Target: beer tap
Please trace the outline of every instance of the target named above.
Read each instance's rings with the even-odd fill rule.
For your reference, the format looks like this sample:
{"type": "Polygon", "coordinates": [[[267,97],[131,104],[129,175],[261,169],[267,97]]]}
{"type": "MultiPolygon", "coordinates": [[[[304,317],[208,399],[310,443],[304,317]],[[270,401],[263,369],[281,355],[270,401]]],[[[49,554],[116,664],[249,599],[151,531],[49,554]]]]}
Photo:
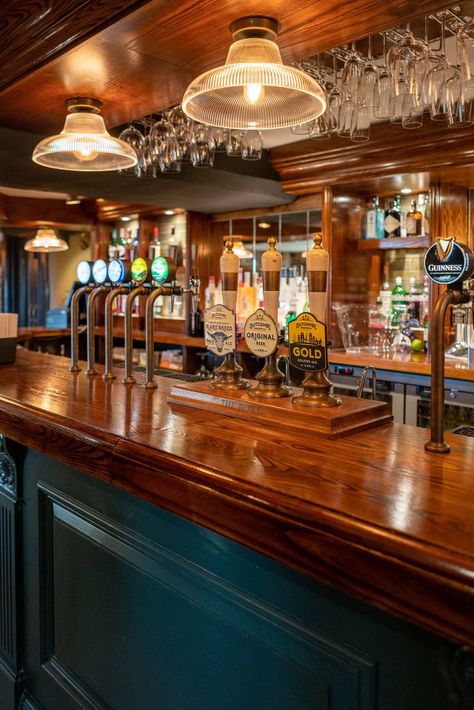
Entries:
{"type": "MultiPolygon", "coordinates": [[[[238,280],[239,258],[233,251],[233,244],[232,240],[228,240],[225,245],[226,250],[220,259],[220,266],[222,281],[222,289],[223,305],[235,314],[236,307],[238,280]]],[[[225,354],[223,363],[217,369],[217,378],[208,385],[214,389],[227,391],[245,389],[250,388],[250,383],[242,378],[243,369],[236,361],[235,354],[235,350],[225,354]]],[[[235,315],[234,317],[234,328],[235,326],[235,315]]]]}
{"type": "Polygon", "coordinates": [[[257,329],[261,329],[262,341],[267,337],[265,331],[273,331],[270,337],[275,338],[274,349],[265,356],[265,365],[256,377],[258,384],[249,390],[248,395],[257,398],[278,398],[290,396],[292,392],[289,388],[283,385],[284,377],[277,366],[278,334],[278,310],[280,287],[280,277],[282,262],[282,256],[276,248],[276,239],[272,237],[268,239],[268,250],[263,253],[262,258],[263,285],[265,310],[263,314],[258,310],[247,321],[245,327],[245,334],[247,343],[251,342],[251,327],[249,320],[257,326],[253,335],[257,336],[257,329]]]}
{"type": "Polygon", "coordinates": [[[77,280],[83,285],[74,292],[71,301],[71,364],[69,368],[69,372],[79,372],[81,368],[78,366],[79,356],[79,301],[82,296],[91,292],[93,288],[92,281],[92,262],[84,260],[77,265],[76,276],[77,280]]]}
{"type": "Polygon", "coordinates": [[[87,369],[85,373],[88,376],[94,376],[98,374],[95,368],[95,303],[99,295],[107,293],[111,290],[111,285],[104,285],[107,278],[108,270],[107,264],[104,259],[99,259],[94,262],[92,269],[92,275],[94,280],[95,286],[90,293],[87,304],[87,369]]]}
{"type": "MultiPolygon", "coordinates": [[[[157,298],[161,296],[168,296],[172,298],[176,295],[181,295],[184,290],[175,282],[176,270],[176,263],[173,259],[159,256],[152,261],[150,270],[151,276],[152,289],[146,301],[146,374],[144,387],[148,389],[153,389],[157,387],[154,377],[154,305],[157,298]]],[[[172,313],[173,304],[169,307],[172,313]]]]}
{"type": "Polygon", "coordinates": [[[116,259],[110,262],[108,269],[108,278],[112,285],[112,290],[108,293],[105,303],[105,368],[103,376],[103,380],[112,380],[116,378],[113,368],[113,305],[116,298],[120,295],[128,294],[130,290],[131,278],[131,263],[116,259]]]}
{"type": "MultiPolygon", "coordinates": [[[[313,371],[309,372],[303,381],[303,393],[296,395],[292,401],[297,406],[317,408],[328,408],[342,405],[341,399],[331,393],[332,384],[327,376],[326,331],[327,285],[327,277],[329,265],[329,255],[322,245],[322,233],[316,233],[313,238],[314,246],[307,252],[306,263],[307,267],[310,314],[316,318],[315,328],[322,330],[324,343],[317,350],[324,355],[320,364],[316,361],[313,371]]],[[[293,346],[290,343],[290,363],[291,361],[291,350],[293,346]]]]}
{"type": "Polygon", "coordinates": [[[444,340],[444,327],[446,314],[449,306],[468,302],[473,299],[474,284],[469,280],[469,290],[464,290],[463,284],[474,272],[474,255],[466,245],[456,242],[455,237],[436,239],[426,252],[424,265],[425,271],[432,281],[438,284],[447,286],[447,290],[440,295],[435,305],[430,326],[431,364],[432,368],[431,391],[431,427],[430,440],[425,443],[425,450],[432,453],[449,453],[450,447],[444,440],[444,367],[445,363],[444,340]]]}
{"type": "Polygon", "coordinates": [[[150,288],[144,285],[146,281],[149,281],[150,273],[149,263],[144,259],[140,257],[134,260],[131,266],[132,287],[126,299],[125,312],[125,330],[124,334],[125,346],[125,373],[121,383],[126,384],[134,384],[136,381],[132,373],[133,361],[132,309],[135,299],[142,295],[147,295],[150,288]]]}

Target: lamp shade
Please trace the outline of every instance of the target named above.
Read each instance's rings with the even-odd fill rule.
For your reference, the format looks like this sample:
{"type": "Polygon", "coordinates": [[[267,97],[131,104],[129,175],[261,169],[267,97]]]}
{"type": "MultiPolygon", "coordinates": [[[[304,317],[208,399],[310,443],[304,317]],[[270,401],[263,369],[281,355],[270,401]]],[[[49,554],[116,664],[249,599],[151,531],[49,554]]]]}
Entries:
{"type": "Polygon", "coordinates": [[[111,171],[133,167],[137,162],[137,155],[131,146],[124,141],[111,136],[107,131],[104,120],[100,113],[101,102],[90,99],[71,99],[66,102],[69,113],[66,118],[64,127],[60,134],[43,139],[34,149],[32,158],[35,163],[43,166],[62,170],[83,171],[111,171]]]}
{"type": "Polygon", "coordinates": [[[67,242],[60,238],[53,229],[45,227],[39,227],[34,238],[27,241],[24,247],[25,251],[29,252],[46,253],[62,252],[69,249],[67,242]]]}
{"type": "Polygon", "coordinates": [[[187,89],[183,97],[182,108],[190,118],[205,124],[231,129],[272,129],[288,127],[313,120],[326,110],[325,93],[317,81],[312,77],[296,68],[284,65],[278,47],[275,42],[277,23],[269,18],[246,18],[231,25],[235,41],[230,46],[225,65],[206,72],[195,79],[187,89]]]}

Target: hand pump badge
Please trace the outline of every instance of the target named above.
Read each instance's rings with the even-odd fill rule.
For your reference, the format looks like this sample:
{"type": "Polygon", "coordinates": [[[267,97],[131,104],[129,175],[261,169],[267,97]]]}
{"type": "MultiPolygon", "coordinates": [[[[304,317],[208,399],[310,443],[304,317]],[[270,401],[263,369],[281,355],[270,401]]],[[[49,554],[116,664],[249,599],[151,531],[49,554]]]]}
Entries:
{"type": "Polygon", "coordinates": [[[425,272],[435,283],[449,286],[457,284],[468,278],[474,270],[474,257],[466,245],[456,242],[455,236],[447,238],[437,238],[434,243],[430,246],[426,253],[424,262],[425,272]]]}

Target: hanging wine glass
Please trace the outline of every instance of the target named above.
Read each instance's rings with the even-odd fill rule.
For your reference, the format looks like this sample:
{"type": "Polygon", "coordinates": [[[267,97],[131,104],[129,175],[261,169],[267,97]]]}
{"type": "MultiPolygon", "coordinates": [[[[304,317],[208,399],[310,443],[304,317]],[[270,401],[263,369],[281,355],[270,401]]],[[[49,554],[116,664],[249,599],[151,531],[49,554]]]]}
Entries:
{"type": "Polygon", "coordinates": [[[214,127],[212,130],[213,137],[215,145],[215,149],[216,153],[222,153],[226,152],[227,148],[229,133],[228,129],[220,127],[214,127]]]}
{"type": "Polygon", "coordinates": [[[345,99],[357,101],[358,97],[359,82],[362,74],[363,67],[363,63],[360,56],[356,51],[353,43],[351,52],[343,67],[341,84],[341,88],[343,99],[345,99]]]}
{"type": "Polygon", "coordinates": [[[178,142],[174,136],[170,136],[161,141],[159,152],[159,166],[162,173],[179,173],[181,170],[181,162],[179,158],[180,152],[178,142]]]}
{"type": "Polygon", "coordinates": [[[290,132],[295,135],[308,136],[311,132],[313,124],[313,120],[309,122],[295,125],[290,127],[290,132]]]}
{"type": "Polygon", "coordinates": [[[337,132],[339,124],[339,112],[342,100],[342,95],[337,83],[337,60],[335,54],[333,54],[333,86],[328,96],[328,114],[329,128],[331,132],[337,132]]]}
{"type": "Polygon", "coordinates": [[[330,128],[329,113],[328,108],[322,115],[315,119],[311,133],[309,134],[309,138],[313,140],[321,140],[330,139],[330,128]]]}
{"type": "Polygon", "coordinates": [[[189,127],[192,120],[185,114],[180,105],[179,105],[170,110],[167,119],[169,124],[176,130],[181,127],[189,127]]]}
{"type": "Polygon", "coordinates": [[[457,48],[462,76],[466,86],[474,85],[474,21],[472,18],[462,27],[459,30],[456,37],[457,41],[457,48]]]}
{"type": "Polygon", "coordinates": [[[402,108],[402,127],[406,129],[415,129],[421,127],[423,124],[423,120],[424,108],[423,103],[417,103],[414,96],[410,93],[406,92],[403,97],[402,108]]]}
{"type": "Polygon", "coordinates": [[[197,167],[204,168],[213,167],[215,154],[213,143],[203,142],[198,143],[193,141],[190,153],[193,167],[197,167]]]}
{"type": "Polygon", "coordinates": [[[228,136],[227,149],[227,155],[231,157],[241,157],[241,153],[242,151],[241,147],[242,131],[238,130],[230,130],[228,136]]]}
{"type": "Polygon", "coordinates": [[[247,160],[258,160],[262,157],[263,149],[263,141],[261,133],[256,130],[249,130],[242,133],[241,142],[241,149],[242,159],[247,160]]]}
{"type": "Polygon", "coordinates": [[[451,107],[446,86],[446,81],[455,76],[458,71],[455,67],[449,65],[445,53],[445,21],[443,17],[441,25],[441,34],[440,51],[437,64],[430,69],[427,75],[427,89],[429,110],[431,119],[435,121],[448,121],[450,118],[451,107]]]}
{"type": "Polygon", "coordinates": [[[364,142],[370,139],[370,112],[368,107],[364,105],[359,105],[353,114],[350,138],[351,142],[364,142]]]}
{"type": "Polygon", "coordinates": [[[379,70],[374,90],[374,105],[373,112],[375,118],[386,119],[390,118],[390,109],[391,87],[390,75],[387,69],[386,38],[386,34],[383,33],[382,38],[383,46],[382,50],[383,60],[383,65],[379,70]]]}
{"type": "Polygon", "coordinates": [[[449,106],[448,119],[448,128],[461,128],[471,126],[473,121],[472,89],[468,82],[467,86],[462,78],[461,71],[453,67],[450,68],[454,70],[450,74],[445,80],[443,91],[446,93],[446,100],[449,106]]]}
{"type": "Polygon", "coordinates": [[[166,141],[167,138],[171,136],[175,137],[175,129],[166,118],[161,118],[151,126],[150,133],[150,139],[151,145],[156,155],[158,155],[160,143],[166,141]]]}
{"type": "Polygon", "coordinates": [[[139,177],[142,169],[140,163],[141,156],[144,140],[144,136],[138,129],[131,125],[130,125],[120,133],[119,138],[129,144],[135,152],[138,160],[137,165],[131,168],[117,170],[119,174],[134,174],[139,177]]]}
{"type": "Polygon", "coordinates": [[[145,137],[141,151],[139,164],[140,162],[141,171],[139,177],[149,177],[156,178],[156,156],[149,132],[145,137]]]}
{"type": "Polygon", "coordinates": [[[388,68],[392,81],[392,89],[395,96],[399,96],[407,91],[417,97],[421,95],[422,83],[422,77],[420,77],[419,67],[421,66],[427,52],[427,47],[423,41],[415,38],[407,25],[407,34],[398,43],[393,45],[388,52],[387,59],[388,68]]]}
{"type": "Polygon", "coordinates": [[[179,149],[179,158],[182,163],[192,163],[191,152],[191,146],[193,139],[193,129],[192,124],[184,124],[176,128],[175,136],[179,149]]]}
{"type": "Polygon", "coordinates": [[[375,102],[375,90],[378,78],[378,71],[377,67],[374,63],[372,55],[372,38],[370,36],[368,42],[368,55],[367,62],[363,68],[359,81],[357,93],[357,104],[366,106],[371,112],[374,108],[375,102]]]}

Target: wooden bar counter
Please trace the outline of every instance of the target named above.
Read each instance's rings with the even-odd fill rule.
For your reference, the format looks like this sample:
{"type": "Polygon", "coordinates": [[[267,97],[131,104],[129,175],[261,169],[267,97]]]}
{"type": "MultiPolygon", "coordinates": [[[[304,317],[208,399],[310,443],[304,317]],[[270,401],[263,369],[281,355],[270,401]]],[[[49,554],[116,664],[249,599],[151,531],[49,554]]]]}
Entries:
{"type": "Polygon", "coordinates": [[[0,708],[21,707],[19,698],[27,696],[47,710],[75,708],[207,708],[271,708],[351,710],[442,710],[471,707],[473,688],[469,673],[474,641],[474,439],[447,434],[452,450],[447,457],[424,452],[428,431],[400,425],[388,425],[335,441],[297,435],[206,412],[168,405],[166,398],[172,380],[157,378],[159,389],[153,392],[69,373],[66,359],[19,350],[17,363],[0,367],[0,431],[8,440],[0,461],[1,521],[17,522],[2,539],[4,585],[12,578],[2,606],[10,613],[11,658],[0,662],[0,708]]]}

